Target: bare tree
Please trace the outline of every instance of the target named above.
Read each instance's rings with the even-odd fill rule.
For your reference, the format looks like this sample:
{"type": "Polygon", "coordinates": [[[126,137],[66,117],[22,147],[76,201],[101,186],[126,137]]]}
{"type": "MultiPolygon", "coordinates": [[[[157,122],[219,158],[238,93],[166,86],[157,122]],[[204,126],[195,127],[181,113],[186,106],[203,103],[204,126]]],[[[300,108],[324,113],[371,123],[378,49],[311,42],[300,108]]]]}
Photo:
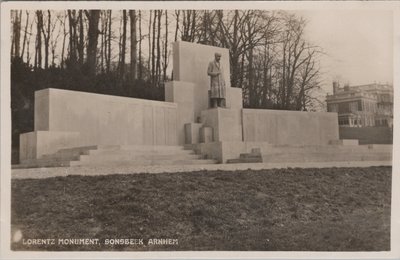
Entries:
{"type": "Polygon", "coordinates": [[[28,34],[27,38],[27,42],[26,55],[27,56],[26,61],[29,65],[30,61],[30,44],[31,38],[33,34],[33,29],[34,19],[33,19],[30,24],[29,29],[29,33],[26,34],[28,34]]]}
{"type": "Polygon", "coordinates": [[[121,79],[124,77],[125,69],[125,65],[126,47],[126,34],[127,18],[127,14],[126,10],[123,10],[122,14],[122,30],[120,40],[121,44],[120,49],[120,54],[119,71],[121,79]]]}
{"type": "Polygon", "coordinates": [[[195,41],[196,33],[196,26],[197,12],[199,11],[193,10],[183,10],[182,26],[181,39],[181,40],[186,41],[193,42],[195,41]]]}
{"type": "Polygon", "coordinates": [[[148,29],[148,55],[147,70],[149,73],[150,76],[151,74],[151,65],[152,53],[151,36],[152,20],[152,16],[153,12],[151,9],[149,12],[148,29]]]}
{"type": "Polygon", "coordinates": [[[68,13],[69,29],[69,60],[71,63],[71,64],[75,65],[77,60],[77,48],[76,44],[77,40],[76,41],[77,35],[76,28],[77,20],[76,15],[76,11],[74,10],[68,10],[67,13],[68,13]]]}
{"type": "Polygon", "coordinates": [[[110,72],[111,62],[111,43],[112,33],[111,35],[112,29],[112,11],[110,10],[108,10],[108,39],[107,56],[107,72],[110,72]]]}
{"type": "Polygon", "coordinates": [[[139,63],[138,70],[139,68],[138,74],[138,78],[141,79],[142,79],[142,72],[143,68],[142,59],[142,25],[142,13],[139,9],[139,53],[138,57],[139,59],[139,63]]]}
{"type": "Polygon", "coordinates": [[[51,29],[50,36],[51,34],[50,41],[50,46],[52,57],[51,65],[54,67],[56,64],[55,65],[56,50],[58,41],[61,34],[61,29],[62,31],[61,24],[59,27],[59,21],[63,21],[60,19],[62,19],[60,14],[59,14],[55,17],[58,19],[55,19],[53,23],[51,25],[51,29]],[[58,28],[57,34],[55,36],[55,29],[58,28]]]}
{"type": "Polygon", "coordinates": [[[83,12],[84,11],[80,10],[78,12],[78,21],[77,21],[79,24],[79,41],[77,38],[77,44],[78,58],[78,62],[80,66],[82,66],[84,62],[84,43],[85,39],[84,34],[84,25],[83,16],[83,12]]]}
{"type": "Polygon", "coordinates": [[[35,59],[35,63],[34,67],[36,68],[40,68],[42,63],[42,38],[41,38],[43,27],[43,14],[41,10],[37,10],[36,12],[37,26],[36,38],[35,59]]]}
{"type": "Polygon", "coordinates": [[[137,63],[137,40],[136,25],[137,19],[135,10],[131,10],[129,11],[130,21],[130,33],[131,39],[130,37],[131,42],[131,46],[130,57],[131,61],[130,72],[131,79],[134,80],[136,79],[137,63]]]}
{"type": "Polygon", "coordinates": [[[176,25],[175,32],[174,41],[176,42],[178,39],[179,23],[180,23],[179,17],[180,15],[180,10],[176,10],[175,12],[176,20],[176,25]]]}
{"type": "Polygon", "coordinates": [[[11,13],[13,21],[12,22],[13,27],[12,42],[11,57],[20,57],[20,41],[21,29],[21,25],[22,11],[12,11],[11,13]]]}
{"type": "Polygon", "coordinates": [[[63,31],[63,39],[62,46],[61,59],[60,66],[63,70],[64,66],[64,60],[65,46],[66,38],[68,34],[66,27],[66,20],[67,14],[66,16],[64,12],[64,16],[63,18],[59,17],[60,22],[62,23],[63,31]]]}
{"type": "Polygon", "coordinates": [[[163,81],[165,82],[167,78],[167,74],[166,74],[168,63],[168,29],[169,25],[168,20],[168,12],[166,9],[165,14],[165,31],[164,48],[164,52],[163,63],[164,61],[163,68],[163,81]]]}
{"type": "Polygon", "coordinates": [[[156,28],[156,24],[158,12],[156,11],[154,11],[153,23],[152,28],[152,39],[151,37],[152,42],[151,53],[151,81],[154,85],[155,81],[155,46],[156,28]]]}
{"type": "MultiPolygon", "coordinates": [[[[50,46],[51,28],[51,11],[49,10],[47,10],[47,18],[45,24],[40,28],[42,29],[41,32],[43,35],[44,42],[45,48],[45,68],[46,70],[49,66],[49,50],[50,46]]],[[[42,18],[43,20],[43,15],[42,18]]]]}
{"type": "Polygon", "coordinates": [[[87,55],[87,59],[88,71],[90,75],[95,75],[96,71],[96,63],[98,36],[99,33],[98,26],[100,14],[100,10],[88,10],[90,11],[85,10],[85,13],[87,17],[89,23],[88,30],[88,36],[87,55]]]}
{"type": "Polygon", "coordinates": [[[159,85],[160,83],[161,65],[160,61],[161,59],[161,48],[160,44],[161,30],[161,26],[162,10],[158,10],[157,28],[157,47],[156,66],[156,84],[159,85]]]}
{"type": "Polygon", "coordinates": [[[29,11],[26,11],[26,22],[24,30],[23,44],[22,47],[21,55],[20,56],[22,60],[24,55],[25,49],[27,38],[28,31],[29,17],[29,11]]]}

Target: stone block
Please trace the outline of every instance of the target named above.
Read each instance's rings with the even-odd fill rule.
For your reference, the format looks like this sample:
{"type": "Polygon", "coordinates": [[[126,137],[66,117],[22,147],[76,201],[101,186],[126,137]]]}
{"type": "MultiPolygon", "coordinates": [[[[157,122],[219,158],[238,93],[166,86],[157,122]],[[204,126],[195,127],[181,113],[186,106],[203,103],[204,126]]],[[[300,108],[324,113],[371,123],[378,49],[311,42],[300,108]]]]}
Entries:
{"type": "Polygon", "coordinates": [[[50,131],[36,131],[32,132],[26,133],[20,135],[20,160],[21,164],[24,160],[37,159],[46,154],[51,154],[57,152],[59,149],[75,147],[80,145],[79,138],[80,136],[79,132],[72,132],[50,131]]]}
{"type": "Polygon", "coordinates": [[[201,116],[201,121],[204,126],[208,126],[213,128],[214,141],[242,141],[242,135],[241,114],[241,110],[237,109],[219,108],[214,108],[202,111],[201,116]]]}
{"type": "Polygon", "coordinates": [[[213,129],[210,127],[201,127],[200,130],[200,142],[203,143],[209,143],[214,141],[213,129]]]}
{"type": "Polygon", "coordinates": [[[35,96],[34,105],[34,129],[37,131],[44,131],[49,130],[50,118],[50,89],[43,89],[45,90],[35,91],[34,96],[35,96]]]}
{"type": "Polygon", "coordinates": [[[195,144],[200,142],[200,130],[202,126],[202,124],[200,123],[188,123],[186,124],[185,125],[185,144],[195,144]]]}
{"type": "Polygon", "coordinates": [[[330,144],[335,145],[352,146],[356,146],[359,145],[359,140],[357,139],[343,139],[339,140],[332,140],[328,143],[330,144]]]}

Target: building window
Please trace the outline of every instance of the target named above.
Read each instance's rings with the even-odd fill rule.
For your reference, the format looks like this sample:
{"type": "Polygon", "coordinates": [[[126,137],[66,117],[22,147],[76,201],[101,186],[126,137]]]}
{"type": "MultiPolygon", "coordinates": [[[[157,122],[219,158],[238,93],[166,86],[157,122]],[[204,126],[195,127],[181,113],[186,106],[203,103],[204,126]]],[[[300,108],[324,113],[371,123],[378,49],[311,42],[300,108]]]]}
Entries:
{"type": "Polygon", "coordinates": [[[350,102],[349,105],[349,110],[352,112],[358,111],[358,102],[350,102]]]}
{"type": "Polygon", "coordinates": [[[347,118],[342,119],[344,118],[340,119],[339,120],[339,125],[349,125],[349,119],[347,118]]]}

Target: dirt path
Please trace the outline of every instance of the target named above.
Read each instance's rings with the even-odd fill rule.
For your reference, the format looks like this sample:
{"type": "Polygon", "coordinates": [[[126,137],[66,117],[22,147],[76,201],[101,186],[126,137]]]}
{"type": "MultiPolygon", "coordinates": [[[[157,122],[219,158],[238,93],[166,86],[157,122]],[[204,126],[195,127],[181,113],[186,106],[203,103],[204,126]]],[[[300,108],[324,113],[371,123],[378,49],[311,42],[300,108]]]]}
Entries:
{"type": "Polygon", "coordinates": [[[230,164],[189,165],[160,165],[150,166],[106,167],[89,167],[85,166],[65,167],[43,168],[17,169],[13,169],[11,172],[12,179],[23,179],[30,178],[37,179],[54,177],[58,176],[79,175],[95,175],[147,173],[183,172],[187,172],[205,170],[225,170],[227,171],[253,169],[251,170],[293,168],[319,168],[342,167],[360,167],[383,166],[391,166],[393,162],[379,161],[358,161],[354,162],[324,162],[302,163],[264,163],[230,164]]]}

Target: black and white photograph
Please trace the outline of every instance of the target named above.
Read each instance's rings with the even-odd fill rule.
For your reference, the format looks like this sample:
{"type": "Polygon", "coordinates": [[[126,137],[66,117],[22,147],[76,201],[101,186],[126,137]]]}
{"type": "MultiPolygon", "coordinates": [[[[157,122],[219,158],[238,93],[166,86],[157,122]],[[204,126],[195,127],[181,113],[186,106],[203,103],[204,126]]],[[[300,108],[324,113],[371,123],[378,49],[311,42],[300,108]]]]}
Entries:
{"type": "Polygon", "coordinates": [[[58,258],[100,258],[116,256],[120,258],[236,258],[303,257],[399,259],[399,179],[396,158],[398,118],[397,111],[400,58],[400,2],[335,1],[331,2],[189,2],[66,2],[53,2],[2,2],[1,9],[1,250],[3,259],[58,258]]]}

